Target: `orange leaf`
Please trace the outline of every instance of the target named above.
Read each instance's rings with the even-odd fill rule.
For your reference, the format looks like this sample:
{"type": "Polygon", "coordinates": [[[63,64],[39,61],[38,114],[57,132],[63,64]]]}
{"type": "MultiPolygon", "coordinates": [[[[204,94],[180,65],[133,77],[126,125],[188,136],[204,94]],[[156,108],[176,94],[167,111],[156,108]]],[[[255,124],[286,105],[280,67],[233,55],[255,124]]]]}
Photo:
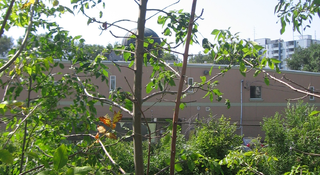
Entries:
{"type": "Polygon", "coordinates": [[[99,117],[99,120],[109,127],[112,128],[111,121],[111,120],[108,115],[107,113],[105,116],[103,116],[99,117]]]}
{"type": "Polygon", "coordinates": [[[106,133],[106,129],[102,126],[100,126],[98,125],[97,129],[99,133],[103,134],[106,133]]]}
{"type": "Polygon", "coordinates": [[[117,111],[114,111],[113,122],[114,123],[115,123],[119,122],[122,118],[123,115],[119,112],[121,111],[115,112],[117,111]]]}
{"type": "Polygon", "coordinates": [[[113,133],[106,133],[106,137],[108,137],[108,138],[116,140],[117,138],[115,134],[113,133]]]}
{"type": "Polygon", "coordinates": [[[95,137],[95,139],[99,139],[99,133],[97,133],[95,137]]]}

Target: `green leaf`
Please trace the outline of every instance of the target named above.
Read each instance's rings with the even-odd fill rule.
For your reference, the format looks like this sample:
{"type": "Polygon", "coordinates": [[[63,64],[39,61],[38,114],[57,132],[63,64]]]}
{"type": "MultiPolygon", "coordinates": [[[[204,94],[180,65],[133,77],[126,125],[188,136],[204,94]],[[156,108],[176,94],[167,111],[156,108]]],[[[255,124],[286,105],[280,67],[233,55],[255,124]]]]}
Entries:
{"type": "Polygon", "coordinates": [[[183,110],[185,108],[186,104],[184,103],[180,103],[179,107],[181,107],[179,108],[183,110]]]}
{"type": "Polygon", "coordinates": [[[313,116],[320,113],[320,111],[313,111],[309,114],[309,118],[311,116],[313,116]]]}
{"type": "Polygon", "coordinates": [[[225,101],[225,105],[227,105],[227,109],[229,109],[231,106],[229,99],[226,99],[225,101]]]}
{"type": "Polygon", "coordinates": [[[271,61],[276,64],[282,63],[281,62],[281,61],[277,59],[271,58],[271,61]]]}
{"type": "Polygon", "coordinates": [[[80,35],[75,36],[73,39],[76,40],[80,39],[82,36],[80,35]]]}
{"type": "Polygon", "coordinates": [[[92,168],[89,166],[85,166],[81,167],[75,167],[74,170],[74,174],[76,174],[87,175],[91,170],[92,172],[92,168]]]}
{"type": "Polygon", "coordinates": [[[153,82],[149,82],[146,87],[146,93],[150,93],[153,89],[154,83],[153,82]]]}
{"type": "Polygon", "coordinates": [[[101,12],[100,10],[99,17],[102,18],[103,14],[102,10],[101,12]]]}
{"type": "Polygon", "coordinates": [[[128,67],[132,67],[134,65],[134,61],[131,61],[129,65],[128,66],[128,67]]]}
{"type": "Polygon", "coordinates": [[[46,171],[42,171],[37,174],[38,175],[50,175],[57,174],[51,170],[44,170],[46,171]]]}
{"type": "Polygon", "coordinates": [[[70,168],[66,171],[66,175],[74,175],[75,173],[74,172],[74,168],[70,168]]]}
{"type": "Polygon", "coordinates": [[[102,72],[104,76],[108,77],[108,72],[104,69],[102,69],[102,72]]]}
{"type": "Polygon", "coordinates": [[[192,161],[188,160],[187,164],[190,171],[193,172],[196,165],[195,165],[194,161],[192,161]]]}
{"type": "Polygon", "coordinates": [[[171,35],[171,30],[168,28],[166,28],[164,32],[164,35],[167,36],[171,35]]]}
{"type": "Polygon", "coordinates": [[[6,104],[0,104],[0,109],[2,109],[6,107],[6,104]]]}
{"type": "Polygon", "coordinates": [[[63,63],[59,63],[59,67],[62,69],[64,69],[64,64],[63,63]]]}
{"type": "Polygon", "coordinates": [[[71,3],[76,3],[81,0],[71,0],[71,3]]]}
{"type": "Polygon", "coordinates": [[[127,52],[124,52],[123,55],[125,61],[126,59],[126,61],[131,57],[131,53],[127,52]]]}
{"type": "Polygon", "coordinates": [[[260,71],[262,70],[256,70],[253,76],[255,77],[262,72],[260,71]]]}
{"type": "Polygon", "coordinates": [[[265,84],[268,85],[269,85],[269,79],[270,78],[266,77],[264,79],[265,84]]]}
{"type": "Polygon", "coordinates": [[[0,159],[3,163],[8,164],[13,164],[13,158],[12,154],[7,150],[3,149],[1,150],[0,151],[0,159]]]}
{"type": "Polygon", "coordinates": [[[176,163],[178,164],[175,164],[175,170],[179,172],[182,171],[182,168],[180,163],[176,163]]]}
{"type": "Polygon", "coordinates": [[[57,148],[54,154],[53,158],[54,168],[57,170],[61,169],[62,167],[66,165],[68,160],[68,156],[66,148],[64,144],[61,145],[61,146],[57,148]]]}

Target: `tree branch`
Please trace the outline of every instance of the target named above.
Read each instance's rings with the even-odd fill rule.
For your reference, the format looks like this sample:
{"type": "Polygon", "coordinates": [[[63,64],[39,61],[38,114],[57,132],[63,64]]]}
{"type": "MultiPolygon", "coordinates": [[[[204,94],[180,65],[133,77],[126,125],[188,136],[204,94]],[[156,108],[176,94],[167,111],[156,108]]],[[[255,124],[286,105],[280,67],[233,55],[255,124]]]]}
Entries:
{"type": "Polygon", "coordinates": [[[112,163],[114,165],[118,165],[119,166],[119,170],[120,170],[122,174],[126,174],[126,173],[121,167],[121,166],[116,163],[107,151],[103,144],[100,140],[99,141],[98,139],[99,143],[107,156],[112,163]]]}
{"type": "MultiPolygon", "coordinates": [[[[165,8],[166,10],[167,8],[172,6],[180,2],[180,0],[178,0],[178,1],[171,4],[167,6],[160,11],[159,11],[153,15],[146,19],[146,21],[150,19],[161,12],[164,12],[165,8]]],[[[148,9],[147,8],[147,10],[148,10],[148,9]]]]}
{"type": "Polygon", "coordinates": [[[81,85],[84,91],[86,96],[87,96],[105,103],[119,108],[123,111],[127,113],[132,116],[133,115],[132,112],[122,106],[121,105],[106,98],[96,97],[89,93],[83,84],[81,80],[78,75],[74,72],[74,74],[81,85]]]}
{"type": "MultiPolygon", "coordinates": [[[[32,7],[30,19],[27,30],[26,34],[19,49],[12,58],[5,63],[0,69],[0,73],[2,72],[10,66],[18,57],[24,48],[27,41],[29,35],[31,31],[32,25],[33,16],[35,8],[35,4],[33,5],[32,6],[32,7]]],[[[11,0],[13,1],[15,0],[11,0]]]]}
{"type": "Polygon", "coordinates": [[[15,0],[11,0],[10,6],[9,7],[6,13],[6,15],[4,19],[3,18],[3,22],[0,30],[0,38],[2,38],[2,34],[4,33],[4,29],[6,25],[6,23],[11,13],[13,6],[15,2],[15,0]]]}
{"type": "Polygon", "coordinates": [[[43,102],[41,102],[37,104],[25,117],[18,125],[17,123],[17,126],[13,131],[8,134],[8,138],[6,142],[3,147],[3,149],[4,149],[11,138],[15,133],[21,125],[27,118],[31,116],[31,115],[35,110],[36,108],[40,106],[43,102]]]}
{"type": "MultiPolygon", "coordinates": [[[[286,86],[292,90],[297,92],[300,93],[308,95],[313,96],[320,98],[320,95],[319,94],[311,93],[307,91],[304,91],[300,89],[298,89],[288,83],[281,80],[280,79],[273,76],[269,74],[269,73],[262,69],[261,71],[267,76],[273,80],[275,80],[275,81],[280,83],[286,86]]],[[[245,62],[252,67],[254,67],[253,64],[252,64],[246,60],[243,59],[244,63],[245,62]]]]}

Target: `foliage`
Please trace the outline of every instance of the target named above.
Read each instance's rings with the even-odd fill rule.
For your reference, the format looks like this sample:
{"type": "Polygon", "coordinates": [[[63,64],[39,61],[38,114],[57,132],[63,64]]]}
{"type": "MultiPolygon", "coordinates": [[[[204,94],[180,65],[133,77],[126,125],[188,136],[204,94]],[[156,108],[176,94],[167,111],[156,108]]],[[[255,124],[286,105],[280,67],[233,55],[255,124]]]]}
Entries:
{"type": "MultiPolygon", "coordinates": [[[[173,47],[165,39],[159,44],[154,42],[153,38],[145,38],[141,35],[131,35],[138,40],[136,45],[131,44],[129,50],[120,45],[114,47],[86,46],[85,41],[81,36],[72,37],[56,23],[50,20],[61,16],[65,13],[75,13],[70,9],[60,5],[58,0],[50,1],[40,1],[30,0],[25,2],[19,1],[0,1],[0,8],[2,24],[0,34],[1,38],[3,29],[9,30],[13,27],[19,26],[27,30],[18,47],[10,50],[8,61],[0,64],[1,69],[0,73],[1,79],[0,84],[4,91],[3,99],[0,105],[0,112],[9,116],[1,119],[7,123],[7,129],[3,134],[3,146],[1,159],[3,163],[0,167],[1,173],[6,174],[74,174],[83,174],[118,173],[122,167],[140,174],[145,173],[143,163],[149,167],[149,151],[157,154],[157,149],[151,150],[150,140],[142,149],[142,135],[140,131],[143,102],[154,96],[164,97],[163,93],[176,95],[177,91],[170,91],[171,86],[175,86],[175,79],[186,77],[156,58],[160,50],[169,50],[173,47]],[[120,87],[108,94],[109,98],[104,96],[93,82],[97,80],[108,84],[108,67],[102,62],[112,50],[117,54],[123,54],[124,59],[130,61],[129,68],[135,76],[135,83],[132,91],[125,91],[120,87]],[[120,119],[112,120],[105,117],[100,118],[106,125],[110,125],[110,131],[95,125],[98,121],[97,110],[95,106],[99,101],[102,106],[106,105],[117,108],[133,117],[134,121],[133,149],[128,143],[117,140],[100,140],[90,134],[96,129],[114,139],[116,134],[114,124],[120,119]],[[152,67],[152,72],[146,86],[147,96],[143,99],[141,91],[142,87],[142,73],[143,65],[152,67]],[[71,104],[61,105],[60,101],[72,99],[71,104]],[[38,36],[35,32],[43,28],[46,34],[38,36]],[[107,152],[110,152],[117,162],[114,162],[107,152]],[[103,149],[105,144],[109,144],[107,149],[103,149]],[[127,158],[134,154],[133,160],[127,158]]],[[[200,130],[192,147],[188,147],[182,136],[178,135],[177,149],[169,152],[169,143],[176,143],[171,140],[169,135],[163,138],[162,144],[159,149],[164,152],[159,158],[152,158],[151,163],[158,169],[149,169],[147,173],[160,171],[159,169],[168,164],[168,154],[175,155],[173,160],[176,173],[185,174],[192,172],[198,172],[199,174],[220,173],[222,168],[215,159],[222,159],[233,146],[240,142],[240,137],[233,134],[236,127],[223,118],[217,121],[211,121],[200,130]]],[[[207,91],[206,97],[213,101],[215,95],[220,102],[223,94],[217,87],[218,83],[212,79],[229,71],[234,64],[239,64],[240,73],[245,77],[249,66],[256,69],[255,76],[264,72],[266,83],[271,76],[262,69],[267,65],[278,72],[278,60],[263,58],[258,54],[262,47],[251,41],[243,40],[237,34],[233,34],[228,30],[213,29],[211,34],[214,39],[209,41],[206,37],[201,41],[205,54],[210,54],[210,58],[215,61],[223,60],[233,63],[223,68],[217,76],[211,75],[212,68],[209,73],[212,78],[200,77],[201,81],[187,87],[183,92],[183,97],[187,97],[189,88],[207,91]]],[[[186,42],[188,26],[195,21],[190,21],[191,14],[178,10],[166,12],[162,10],[157,22],[164,27],[164,35],[168,37],[174,34],[176,45],[198,43],[197,36],[198,26],[195,22],[191,31],[191,43],[186,42]]],[[[105,9],[106,4],[100,0],[96,1],[90,1],[70,0],[74,11],[82,12],[88,19],[88,23],[99,23],[101,31],[107,30],[111,27],[123,29],[119,24],[122,20],[111,23],[99,20],[103,15],[102,10],[97,12],[98,17],[89,17],[86,12],[91,9],[98,6],[105,9]]],[[[139,30],[143,30],[145,26],[146,0],[140,0],[140,16],[138,22],[139,30]]],[[[226,99],[225,104],[230,108],[230,101],[226,99]]]]}
{"type": "Polygon", "coordinates": [[[319,18],[320,16],[320,1],[318,0],[305,0],[301,1],[287,0],[280,0],[275,8],[274,12],[277,13],[277,17],[280,18],[281,26],[280,34],[281,33],[282,35],[285,31],[286,25],[292,23],[293,25],[293,30],[295,31],[297,30],[300,34],[301,32],[300,26],[304,31],[306,27],[310,27],[310,25],[312,21],[314,16],[318,15],[319,18]],[[309,24],[305,25],[304,26],[303,22],[308,21],[309,24]]]}
{"type": "MultiPolygon", "coordinates": [[[[234,134],[237,128],[235,124],[230,124],[230,121],[223,116],[218,119],[211,116],[208,122],[202,121],[199,126],[196,130],[196,134],[190,139],[189,144],[192,145],[193,149],[198,151],[204,156],[214,160],[220,160],[224,158],[228,153],[232,149],[241,145],[242,141],[241,136],[234,134]]],[[[223,174],[233,174],[234,172],[228,170],[227,166],[220,167],[216,165],[214,168],[210,168],[206,171],[206,167],[197,166],[198,170],[203,173],[207,171],[214,173],[220,174],[220,171],[223,171],[223,174]]]]}
{"type": "Polygon", "coordinates": [[[300,70],[314,72],[320,72],[320,63],[319,65],[320,59],[320,44],[315,44],[317,43],[313,44],[310,47],[306,48],[302,48],[300,47],[296,48],[294,53],[291,58],[287,59],[287,64],[290,69],[296,70],[300,70]]]}
{"type": "Polygon", "coordinates": [[[193,55],[189,58],[189,62],[192,63],[212,63],[215,61],[208,55],[204,55],[200,53],[202,52],[197,53],[199,54],[193,55]]]}
{"type": "Polygon", "coordinates": [[[12,37],[2,36],[0,39],[0,55],[1,57],[5,57],[10,49],[13,47],[14,43],[13,44],[13,39],[12,37]]]}
{"type": "Polygon", "coordinates": [[[178,56],[167,52],[164,52],[162,58],[164,60],[171,60],[177,62],[179,62],[179,60],[178,56]]]}
{"type": "Polygon", "coordinates": [[[263,129],[266,134],[265,140],[268,145],[266,151],[269,156],[274,156],[278,158],[278,161],[273,164],[274,170],[274,174],[282,174],[286,172],[290,172],[293,167],[302,167],[310,172],[319,173],[318,167],[320,166],[320,157],[312,154],[319,154],[318,149],[319,141],[318,137],[320,133],[319,129],[320,125],[319,114],[313,112],[315,108],[307,104],[300,102],[295,105],[293,104],[289,105],[285,111],[284,116],[277,114],[272,117],[264,119],[263,129]]]}

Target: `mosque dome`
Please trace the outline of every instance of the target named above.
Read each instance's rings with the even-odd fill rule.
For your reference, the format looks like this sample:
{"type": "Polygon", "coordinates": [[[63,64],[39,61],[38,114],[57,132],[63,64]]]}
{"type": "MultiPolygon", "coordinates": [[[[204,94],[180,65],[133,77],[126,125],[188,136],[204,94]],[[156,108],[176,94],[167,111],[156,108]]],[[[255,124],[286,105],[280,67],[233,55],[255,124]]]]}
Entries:
{"type": "MultiPolygon", "coordinates": [[[[156,43],[160,44],[161,42],[161,41],[158,35],[152,30],[148,28],[145,28],[144,35],[146,37],[151,37],[154,41],[156,43]]],[[[137,29],[133,29],[133,30],[130,31],[132,32],[128,32],[125,36],[125,37],[122,41],[122,45],[127,46],[128,46],[132,43],[135,44],[135,39],[131,38],[132,39],[127,39],[133,34],[131,33],[137,34],[137,29]]]]}
{"type": "MultiPolygon", "coordinates": [[[[128,32],[125,36],[122,41],[122,45],[126,47],[126,49],[129,49],[129,47],[131,43],[135,45],[135,43],[136,39],[134,38],[130,38],[131,35],[132,37],[132,33],[137,34],[137,29],[133,29],[133,30],[130,31],[132,32],[128,32]]],[[[148,28],[145,28],[144,35],[145,39],[147,37],[149,37],[154,40],[154,43],[156,43],[160,44],[161,42],[160,38],[159,37],[156,32],[155,32],[152,30],[148,28]]],[[[149,50],[153,48],[153,45],[149,44],[148,49],[149,50]]],[[[158,51],[158,56],[160,56],[162,52],[160,51],[158,51]]],[[[150,56],[148,56],[148,61],[150,58],[150,56]]],[[[132,58],[130,61],[133,60],[132,58]]]]}

